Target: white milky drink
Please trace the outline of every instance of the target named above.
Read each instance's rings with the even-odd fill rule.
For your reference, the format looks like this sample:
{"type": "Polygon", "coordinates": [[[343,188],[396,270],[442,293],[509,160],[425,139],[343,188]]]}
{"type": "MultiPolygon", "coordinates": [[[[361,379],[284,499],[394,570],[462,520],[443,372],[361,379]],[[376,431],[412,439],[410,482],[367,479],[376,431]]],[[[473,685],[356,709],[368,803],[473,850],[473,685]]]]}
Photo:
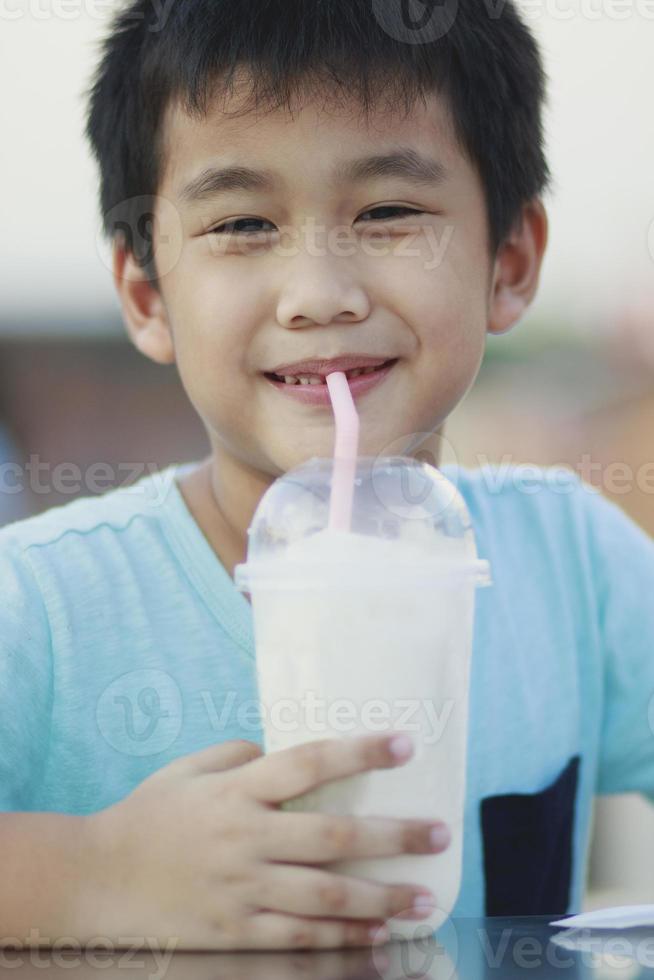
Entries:
{"type": "Polygon", "coordinates": [[[283,804],[284,809],[344,815],[443,820],[451,830],[452,842],[442,854],[411,854],[335,862],[328,869],[381,882],[422,884],[435,893],[439,907],[429,919],[392,921],[393,938],[416,936],[416,928],[439,927],[454,907],[461,883],[467,745],[469,680],[476,586],[488,583],[488,562],[478,561],[467,510],[455,487],[434,468],[406,457],[358,460],[351,532],[326,529],[331,461],[315,459],[280,478],[263,497],[251,526],[247,565],[237,566],[236,585],[251,593],[260,707],[266,753],[311,741],[388,732],[407,732],[415,745],[412,758],[394,768],[369,771],[332,782],[283,804]],[[421,479],[428,491],[418,505],[406,475],[421,479]]]}

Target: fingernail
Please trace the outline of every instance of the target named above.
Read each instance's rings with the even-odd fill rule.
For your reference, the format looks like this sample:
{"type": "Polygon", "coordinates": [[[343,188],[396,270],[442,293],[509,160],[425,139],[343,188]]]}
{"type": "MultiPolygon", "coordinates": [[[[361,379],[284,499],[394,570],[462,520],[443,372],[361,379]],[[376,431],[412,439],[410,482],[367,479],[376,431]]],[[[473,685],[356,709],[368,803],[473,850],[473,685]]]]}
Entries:
{"type": "Polygon", "coordinates": [[[388,941],[389,935],[389,931],[386,925],[374,926],[369,929],[369,935],[372,940],[381,943],[388,941]]]}
{"type": "Polygon", "coordinates": [[[445,847],[451,842],[451,835],[447,825],[441,824],[431,828],[430,833],[430,846],[436,849],[440,849],[445,847]]]}
{"type": "Polygon", "coordinates": [[[436,897],[430,892],[426,892],[415,895],[412,904],[414,909],[417,911],[431,911],[436,907],[437,903],[436,897]]]}
{"type": "Polygon", "coordinates": [[[392,738],[388,744],[389,750],[395,759],[400,760],[406,759],[410,757],[413,751],[413,741],[406,735],[397,735],[392,738]]]}

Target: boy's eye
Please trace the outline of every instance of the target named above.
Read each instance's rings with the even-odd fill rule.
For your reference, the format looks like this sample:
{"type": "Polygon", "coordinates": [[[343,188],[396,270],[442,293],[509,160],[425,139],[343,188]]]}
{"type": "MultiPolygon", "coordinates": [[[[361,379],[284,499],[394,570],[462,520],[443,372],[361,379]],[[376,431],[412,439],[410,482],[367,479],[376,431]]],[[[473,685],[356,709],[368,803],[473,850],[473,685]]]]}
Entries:
{"type": "MultiPolygon", "coordinates": [[[[363,213],[360,217],[363,217],[364,214],[373,214],[376,212],[401,212],[399,217],[405,217],[409,215],[416,215],[425,214],[421,210],[409,208],[404,206],[381,206],[363,213]]],[[[386,218],[382,218],[379,220],[390,220],[387,216],[386,218]]],[[[396,218],[399,215],[395,215],[396,218]]]]}
{"type": "MultiPolygon", "coordinates": [[[[245,224],[272,224],[264,219],[254,218],[242,218],[228,222],[210,231],[209,234],[221,234],[233,232],[247,233],[251,231],[261,233],[261,229],[247,228],[238,228],[237,226],[245,224]]],[[[402,212],[391,217],[405,217],[409,215],[416,215],[423,214],[423,211],[402,206],[381,206],[362,213],[360,218],[367,214],[372,214],[380,212],[402,212]]],[[[376,220],[390,220],[387,214],[386,216],[376,220]]]]}
{"type": "Polygon", "coordinates": [[[257,223],[261,223],[272,224],[263,219],[251,218],[244,218],[242,219],[236,219],[216,228],[211,230],[209,234],[221,234],[235,231],[246,232],[250,230],[259,231],[259,229],[249,229],[237,228],[238,225],[257,223]]]}

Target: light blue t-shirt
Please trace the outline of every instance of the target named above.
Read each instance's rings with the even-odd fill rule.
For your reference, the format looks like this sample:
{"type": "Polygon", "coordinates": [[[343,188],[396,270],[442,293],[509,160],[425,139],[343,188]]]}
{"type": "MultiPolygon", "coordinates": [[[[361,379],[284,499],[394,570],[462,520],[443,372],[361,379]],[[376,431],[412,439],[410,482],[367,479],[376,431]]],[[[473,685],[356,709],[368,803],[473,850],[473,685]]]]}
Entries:
{"type": "MultiPolygon", "coordinates": [[[[654,802],[654,541],[621,511],[567,469],[488,466],[475,470],[443,465],[442,471],[457,485],[471,513],[479,556],[490,560],[493,586],[477,589],[470,695],[462,887],[453,915],[551,914],[580,911],[584,891],[594,794],[639,791],[654,802]]],[[[124,797],[153,772],[178,757],[227,740],[245,738],[263,746],[257,695],[252,611],[189,512],[175,479],[185,467],[170,467],[129,487],[74,501],[0,529],[0,810],[92,813],[124,797]]]]}

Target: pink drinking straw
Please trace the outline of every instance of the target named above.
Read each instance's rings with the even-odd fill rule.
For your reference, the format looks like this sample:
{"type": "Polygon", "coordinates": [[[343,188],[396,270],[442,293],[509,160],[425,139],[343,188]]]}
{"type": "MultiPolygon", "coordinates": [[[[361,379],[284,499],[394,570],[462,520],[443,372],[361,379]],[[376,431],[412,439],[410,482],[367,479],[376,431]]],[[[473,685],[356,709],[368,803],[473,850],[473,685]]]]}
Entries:
{"type": "Polygon", "coordinates": [[[336,431],[332,488],[330,497],[329,530],[333,530],[349,532],[351,527],[352,507],[359,438],[359,420],[345,372],[334,372],[326,377],[334,415],[336,431]]]}

